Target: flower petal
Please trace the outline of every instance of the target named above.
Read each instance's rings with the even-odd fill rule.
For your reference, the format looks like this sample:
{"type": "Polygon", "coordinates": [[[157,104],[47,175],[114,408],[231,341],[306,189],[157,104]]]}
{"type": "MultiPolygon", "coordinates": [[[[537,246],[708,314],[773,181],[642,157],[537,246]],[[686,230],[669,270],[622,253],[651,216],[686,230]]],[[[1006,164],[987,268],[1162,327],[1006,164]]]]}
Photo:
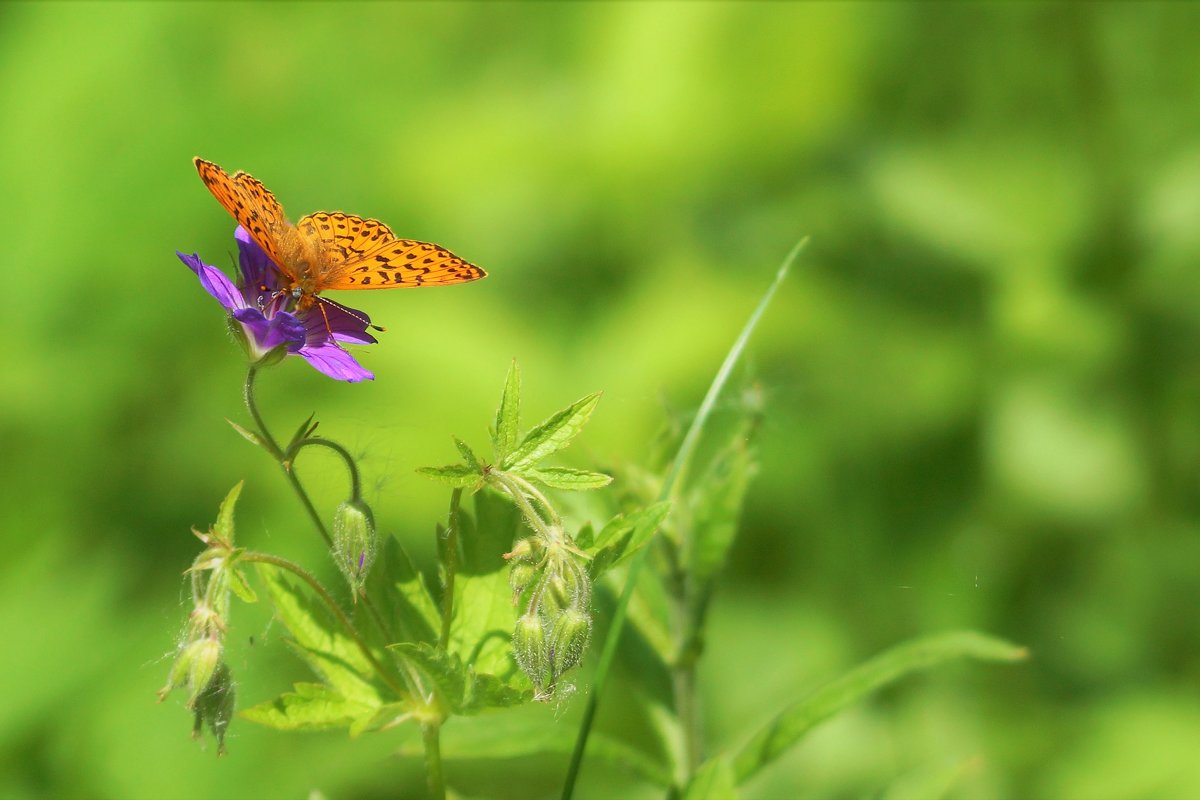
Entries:
{"type": "Polygon", "coordinates": [[[177,255],[183,263],[191,269],[199,278],[203,288],[229,311],[246,308],[247,304],[241,293],[225,274],[216,268],[203,262],[197,254],[188,256],[177,250],[177,255]]]}
{"type": "Polygon", "coordinates": [[[374,374],[364,368],[346,351],[332,342],[316,345],[307,345],[299,349],[298,353],[307,360],[315,369],[332,378],[349,382],[357,382],[374,379],[374,374]]]}
{"type": "Polygon", "coordinates": [[[290,352],[297,352],[305,343],[305,331],[303,323],[291,313],[283,312],[269,318],[264,316],[258,309],[248,308],[234,311],[232,315],[246,330],[253,340],[255,347],[263,353],[286,343],[290,352]]]}

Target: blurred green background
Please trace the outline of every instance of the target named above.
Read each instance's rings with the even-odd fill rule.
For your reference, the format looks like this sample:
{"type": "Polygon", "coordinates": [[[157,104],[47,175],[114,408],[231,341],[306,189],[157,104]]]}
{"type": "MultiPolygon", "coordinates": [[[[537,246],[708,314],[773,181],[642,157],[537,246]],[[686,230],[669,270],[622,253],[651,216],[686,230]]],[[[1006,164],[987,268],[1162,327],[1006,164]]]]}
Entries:
{"type": "MultiPolygon", "coordinates": [[[[491,272],[486,282],[425,292],[337,294],[389,328],[380,345],[355,351],[379,379],[365,385],[334,384],[294,358],[261,378],[260,403],[279,432],[317,410],[325,433],[362,453],[378,518],[426,563],[447,494],[412,470],[455,460],[451,433],[482,446],[509,359],[521,361],[527,424],[598,388],[606,396],[566,463],[602,465],[641,461],[666,409],[692,409],[781,258],[803,234],[813,243],[763,323],[741,375],[762,382],[769,406],[758,477],[725,589],[716,598],[701,682],[711,746],[738,742],[787,702],[887,646],[914,635],[970,626],[1030,646],[1033,660],[1014,667],[962,665],[912,679],[828,725],[749,785],[747,796],[867,797],[905,777],[974,759],[952,797],[1169,798],[1200,794],[1200,180],[1200,8],[1185,5],[583,4],[26,4],[0,7],[0,160],[9,342],[0,411],[4,508],[0,600],[0,797],[385,797],[420,791],[420,765],[388,757],[404,734],[288,736],[237,722],[226,759],[188,738],[190,718],[177,698],[155,705],[187,606],[181,575],[227,489],[246,478],[239,514],[242,542],[312,562],[322,556],[280,474],[223,421],[240,420],[243,365],[215,306],[173,254],[177,248],[229,267],[233,224],[194,175],[194,154],[262,178],[294,217],[320,208],[380,217],[403,236],[439,241],[491,272]]],[[[243,703],[264,701],[304,676],[263,609],[236,606],[231,659],[243,703]]],[[[555,793],[564,762],[461,764],[479,795],[555,793]]],[[[338,463],[315,454],[300,469],[325,508],[344,487],[338,463]]],[[[630,787],[619,775],[584,769],[580,797],[606,797],[630,787]]],[[[583,695],[543,722],[572,737],[583,695]]],[[[613,693],[602,717],[619,727],[624,695],[613,693]]]]}

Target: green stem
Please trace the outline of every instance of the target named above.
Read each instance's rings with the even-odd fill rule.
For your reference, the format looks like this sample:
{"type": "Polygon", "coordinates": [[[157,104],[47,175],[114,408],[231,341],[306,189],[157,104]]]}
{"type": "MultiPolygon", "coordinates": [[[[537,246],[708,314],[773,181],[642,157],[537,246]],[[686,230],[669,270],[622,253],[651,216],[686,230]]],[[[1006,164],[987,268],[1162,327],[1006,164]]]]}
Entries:
{"type": "Polygon", "coordinates": [[[307,446],[322,446],[332,450],[340,455],[345,463],[349,473],[351,482],[351,501],[361,500],[361,484],[358,470],[355,460],[346,448],[336,442],[327,439],[314,437],[302,439],[293,444],[280,460],[290,465],[301,449],[307,446]]]}
{"type": "Polygon", "coordinates": [[[557,513],[549,501],[535,486],[520,475],[509,473],[502,473],[523,491],[534,498],[547,514],[551,525],[561,528],[561,520],[557,513]]]}
{"type": "Polygon", "coordinates": [[[239,558],[248,562],[264,563],[290,571],[303,580],[316,592],[354,641],[383,682],[398,696],[404,696],[408,693],[392,676],[376,658],[349,618],[330,594],[316,578],[297,564],[286,559],[270,554],[246,551],[239,558]]]}
{"type": "Polygon", "coordinates": [[[445,800],[446,797],[440,748],[440,723],[426,721],[421,723],[421,729],[425,755],[427,776],[429,791],[432,800],[445,800]]]}
{"type": "MultiPolygon", "coordinates": [[[[772,283],[762,297],[725,358],[683,440],[659,493],[659,502],[671,499],[676,484],[693,454],[701,432],[722,390],[756,326],[795,260],[807,245],[807,236],[795,246],[781,265],[772,283]]],[[[650,548],[645,547],[632,558],[623,589],[593,677],[593,688],[583,715],[562,793],[563,800],[568,800],[572,797],[601,695],[616,653],[617,646],[626,618],[630,600],[650,548]]]]}
{"type": "Polygon", "coordinates": [[[257,427],[257,432],[271,454],[277,461],[282,460],[283,454],[278,444],[266,426],[256,404],[254,393],[254,385],[258,370],[257,366],[252,364],[248,369],[244,387],[244,401],[251,416],[257,427]]]}
{"type": "Polygon", "coordinates": [[[332,547],[332,538],[290,464],[266,425],[257,407],[254,394],[254,385],[258,369],[256,365],[251,365],[248,370],[244,388],[244,399],[248,410],[257,427],[257,431],[267,450],[280,465],[290,484],[328,547],[332,547]]]}
{"type": "Polygon", "coordinates": [[[488,473],[488,481],[502,489],[512,497],[522,512],[531,527],[548,541],[556,541],[558,537],[551,530],[549,526],[532,505],[512,475],[499,470],[494,470],[488,473]]]}
{"type": "Polygon", "coordinates": [[[453,611],[455,577],[457,568],[457,544],[459,524],[459,511],[462,489],[456,487],[452,493],[448,518],[446,540],[444,547],[445,581],[442,603],[442,624],[438,647],[443,650],[447,649],[449,641],[453,611]]]}

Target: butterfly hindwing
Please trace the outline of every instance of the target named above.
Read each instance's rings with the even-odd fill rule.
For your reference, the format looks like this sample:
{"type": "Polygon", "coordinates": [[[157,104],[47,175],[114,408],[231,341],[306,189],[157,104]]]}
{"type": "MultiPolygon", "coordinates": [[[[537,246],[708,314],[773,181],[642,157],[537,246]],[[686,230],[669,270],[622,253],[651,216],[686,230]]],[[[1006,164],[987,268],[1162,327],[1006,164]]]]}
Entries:
{"type": "Polygon", "coordinates": [[[486,277],[484,270],[466,261],[439,245],[407,239],[396,239],[369,250],[356,260],[341,264],[324,276],[322,288],[342,290],[359,289],[410,288],[464,283],[486,277]]]}

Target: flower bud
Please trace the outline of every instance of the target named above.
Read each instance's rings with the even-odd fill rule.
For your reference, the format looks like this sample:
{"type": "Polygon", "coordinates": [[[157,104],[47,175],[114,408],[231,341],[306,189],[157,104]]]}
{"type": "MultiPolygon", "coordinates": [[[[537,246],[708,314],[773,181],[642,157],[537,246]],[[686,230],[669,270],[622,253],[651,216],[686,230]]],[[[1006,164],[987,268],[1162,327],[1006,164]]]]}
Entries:
{"type": "Polygon", "coordinates": [[[218,756],[225,753],[224,736],[233,716],[235,705],[235,689],[231,674],[226,664],[222,662],[203,691],[196,699],[194,706],[194,719],[193,736],[197,738],[206,724],[218,741],[218,756]]]}
{"type": "Polygon", "coordinates": [[[360,499],[342,502],[335,512],[333,528],[333,557],[338,568],[347,579],[355,596],[362,588],[376,555],[378,543],[371,511],[368,505],[360,499]]]}
{"type": "Polygon", "coordinates": [[[536,577],[538,573],[537,567],[532,564],[521,562],[513,562],[510,567],[509,582],[512,589],[515,595],[520,595],[524,590],[536,577]]]}
{"type": "Polygon", "coordinates": [[[562,613],[555,622],[551,637],[551,666],[552,680],[556,681],[562,675],[577,665],[582,659],[590,639],[591,621],[589,616],[575,608],[569,608],[562,613]]]}
{"type": "Polygon", "coordinates": [[[512,638],[512,648],[514,657],[523,672],[528,676],[535,687],[539,689],[549,681],[549,660],[547,651],[545,626],[537,613],[523,615],[518,619],[512,638]]]}
{"type": "Polygon", "coordinates": [[[526,538],[518,541],[510,552],[505,554],[503,558],[517,562],[522,562],[531,564],[535,564],[541,560],[545,549],[542,543],[532,538],[526,538]]]}

